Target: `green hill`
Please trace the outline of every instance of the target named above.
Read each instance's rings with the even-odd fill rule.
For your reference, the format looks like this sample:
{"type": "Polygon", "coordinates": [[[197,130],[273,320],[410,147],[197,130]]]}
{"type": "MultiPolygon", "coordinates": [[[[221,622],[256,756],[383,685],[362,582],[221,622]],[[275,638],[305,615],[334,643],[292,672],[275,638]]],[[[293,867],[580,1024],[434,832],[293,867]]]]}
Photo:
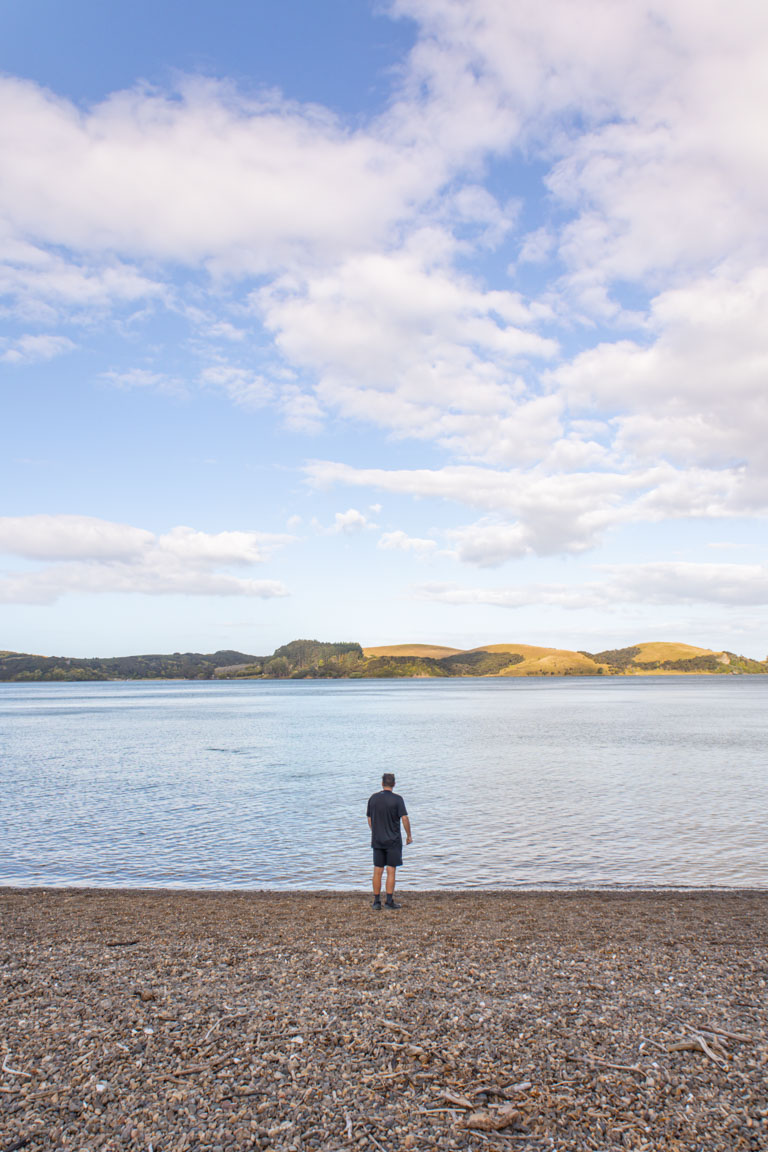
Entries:
{"type": "Polygon", "coordinates": [[[724,651],[719,652],[672,642],[647,642],[630,647],[593,653],[503,642],[465,651],[437,645],[407,644],[362,649],[358,642],[326,642],[302,639],[281,646],[268,656],[249,655],[235,650],[220,650],[212,654],[188,653],[101,658],[51,657],[0,651],[0,682],[174,679],[261,679],[410,678],[562,676],[622,676],[704,674],[720,675],[768,673],[768,663],[724,651]]]}
{"type": "Polygon", "coordinates": [[[49,657],[20,653],[0,653],[0,681],[64,681],[170,679],[212,679],[222,668],[241,668],[250,665],[260,658],[229,650],[223,650],[212,654],[176,653],[169,655],[143,655],[108,658],[89,658],[49,657]]]}

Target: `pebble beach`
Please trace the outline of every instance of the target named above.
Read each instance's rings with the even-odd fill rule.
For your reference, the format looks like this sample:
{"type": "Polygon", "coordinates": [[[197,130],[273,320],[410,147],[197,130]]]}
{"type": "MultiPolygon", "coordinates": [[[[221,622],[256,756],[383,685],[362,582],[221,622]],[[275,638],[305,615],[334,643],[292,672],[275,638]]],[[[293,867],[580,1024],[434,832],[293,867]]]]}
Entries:
{"type": "Polygon", "coordinates": [[[45,1150],[175,1152],[440,1149],[657,1150],[668,1152],[731,1152],[768,1147],[768,892],[401,892],[401,910],[373,912],[368,893],[272,893],[0,888],[0,1152],[45,1150]]]}

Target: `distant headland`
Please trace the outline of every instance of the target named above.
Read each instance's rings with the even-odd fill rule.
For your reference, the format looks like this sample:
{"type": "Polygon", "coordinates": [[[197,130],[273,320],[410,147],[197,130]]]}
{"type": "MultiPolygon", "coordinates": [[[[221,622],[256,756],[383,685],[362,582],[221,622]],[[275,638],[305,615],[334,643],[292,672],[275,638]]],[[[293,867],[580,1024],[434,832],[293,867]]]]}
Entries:
{"type": "Polygon", "coordinates": [[[349,679],[558,676],[623,676],[700,674],[723,675],[768,673],[768,661],[759,661],[727,651],[717,651],[674,642],[651,642],[593,653],[510,643],[491,644],[467,650],[424,644],[365,647],[356,642],[322,642],[314,640],[294,640],[264,657],[223,649],[210,654],[182,653],[104,658],[48,657],[0,650],[0,681],[14,682],[141,680],[282,679],[349,679]]]}

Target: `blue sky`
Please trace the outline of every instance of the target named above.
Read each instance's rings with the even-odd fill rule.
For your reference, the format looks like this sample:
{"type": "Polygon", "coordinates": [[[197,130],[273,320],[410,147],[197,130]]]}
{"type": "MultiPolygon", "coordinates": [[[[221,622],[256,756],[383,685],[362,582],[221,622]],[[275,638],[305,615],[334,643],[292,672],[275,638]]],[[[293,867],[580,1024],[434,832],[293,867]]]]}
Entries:
{"type": "Polygon", "coordinates": [[[490,0],[138,2],[11,0],[0,9],[0,364],[5,449],[0,458],[0,648],[75,655],[230,648],[261,654],[299,635],[375,644],[426,640],[465,647],[506,640],[594,650],[665,638],[762,657],[768,652],[766,373],[768,366],[768,142],[768,10],[755,0],[731,3],[490,0]]]}

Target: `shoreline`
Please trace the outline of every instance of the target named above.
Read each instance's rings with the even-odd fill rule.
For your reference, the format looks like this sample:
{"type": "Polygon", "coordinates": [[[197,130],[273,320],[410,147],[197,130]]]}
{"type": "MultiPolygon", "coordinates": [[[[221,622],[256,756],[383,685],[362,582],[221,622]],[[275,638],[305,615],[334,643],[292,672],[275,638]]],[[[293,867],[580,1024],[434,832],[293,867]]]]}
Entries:
{"type": "Polygon", "coordinates": [[[753,672],[733,668],[725,672],[709,672],[701,669],[696,672],[681,672],[673,668],[635,668],[628,672],[536,672],[484,673],[473,676],[432,676],[427,673],[408,676],[135,676],[124,677],[118,676],[51,677],[47,679],[41,675],[38,680],[0,680],[0,684],[70,684],[292,684],[380,683],[403,683],[417,680],[445,683],[480,680],[587,680],[607,683],[619,680],[646,680],[648,676],[677,677],[684,679],[726,680],[733,676],[746,676],[748,680],[756,676],[768,676],[767,671],[753,672]]]}
{"type": "MultiPolygon", "coordinates": [[[[616,895],[636,896],[675,895],[697,895],[768,896],[768,886],[726,885],[613,884],[597,885],[540,884],[499,886],[447,885],[440,888],[414,888],[398,878],[398,892],[419,898],[424,897],[464,896],[469,897],[523,896],[616,895]]],[[[133,885],[81,883],[41,884],[7,883],[0,881],[0,901],[4,894],[111,894],[115,896],[135,894],[233,896],[279,896],[287,898],[337,897],[344,898],[368,894],[368,886],[362,876],[360,883],[338,888],[278,887],[227,887],[176,885],[133,885]]]]}
{"type": "Polygon", "coordinates": [[[1,996],[0,1146],[29,1150],[197,1152],[377,1150],[525,1148],[565,1152],[633,1148],[643,1152],[731,1152],[763,1148],[768,1128],[765,1079],[768,1062],[768,890],[399,891],[400,911],[373,913],[368,892],[0,887],[1,996]]]}

